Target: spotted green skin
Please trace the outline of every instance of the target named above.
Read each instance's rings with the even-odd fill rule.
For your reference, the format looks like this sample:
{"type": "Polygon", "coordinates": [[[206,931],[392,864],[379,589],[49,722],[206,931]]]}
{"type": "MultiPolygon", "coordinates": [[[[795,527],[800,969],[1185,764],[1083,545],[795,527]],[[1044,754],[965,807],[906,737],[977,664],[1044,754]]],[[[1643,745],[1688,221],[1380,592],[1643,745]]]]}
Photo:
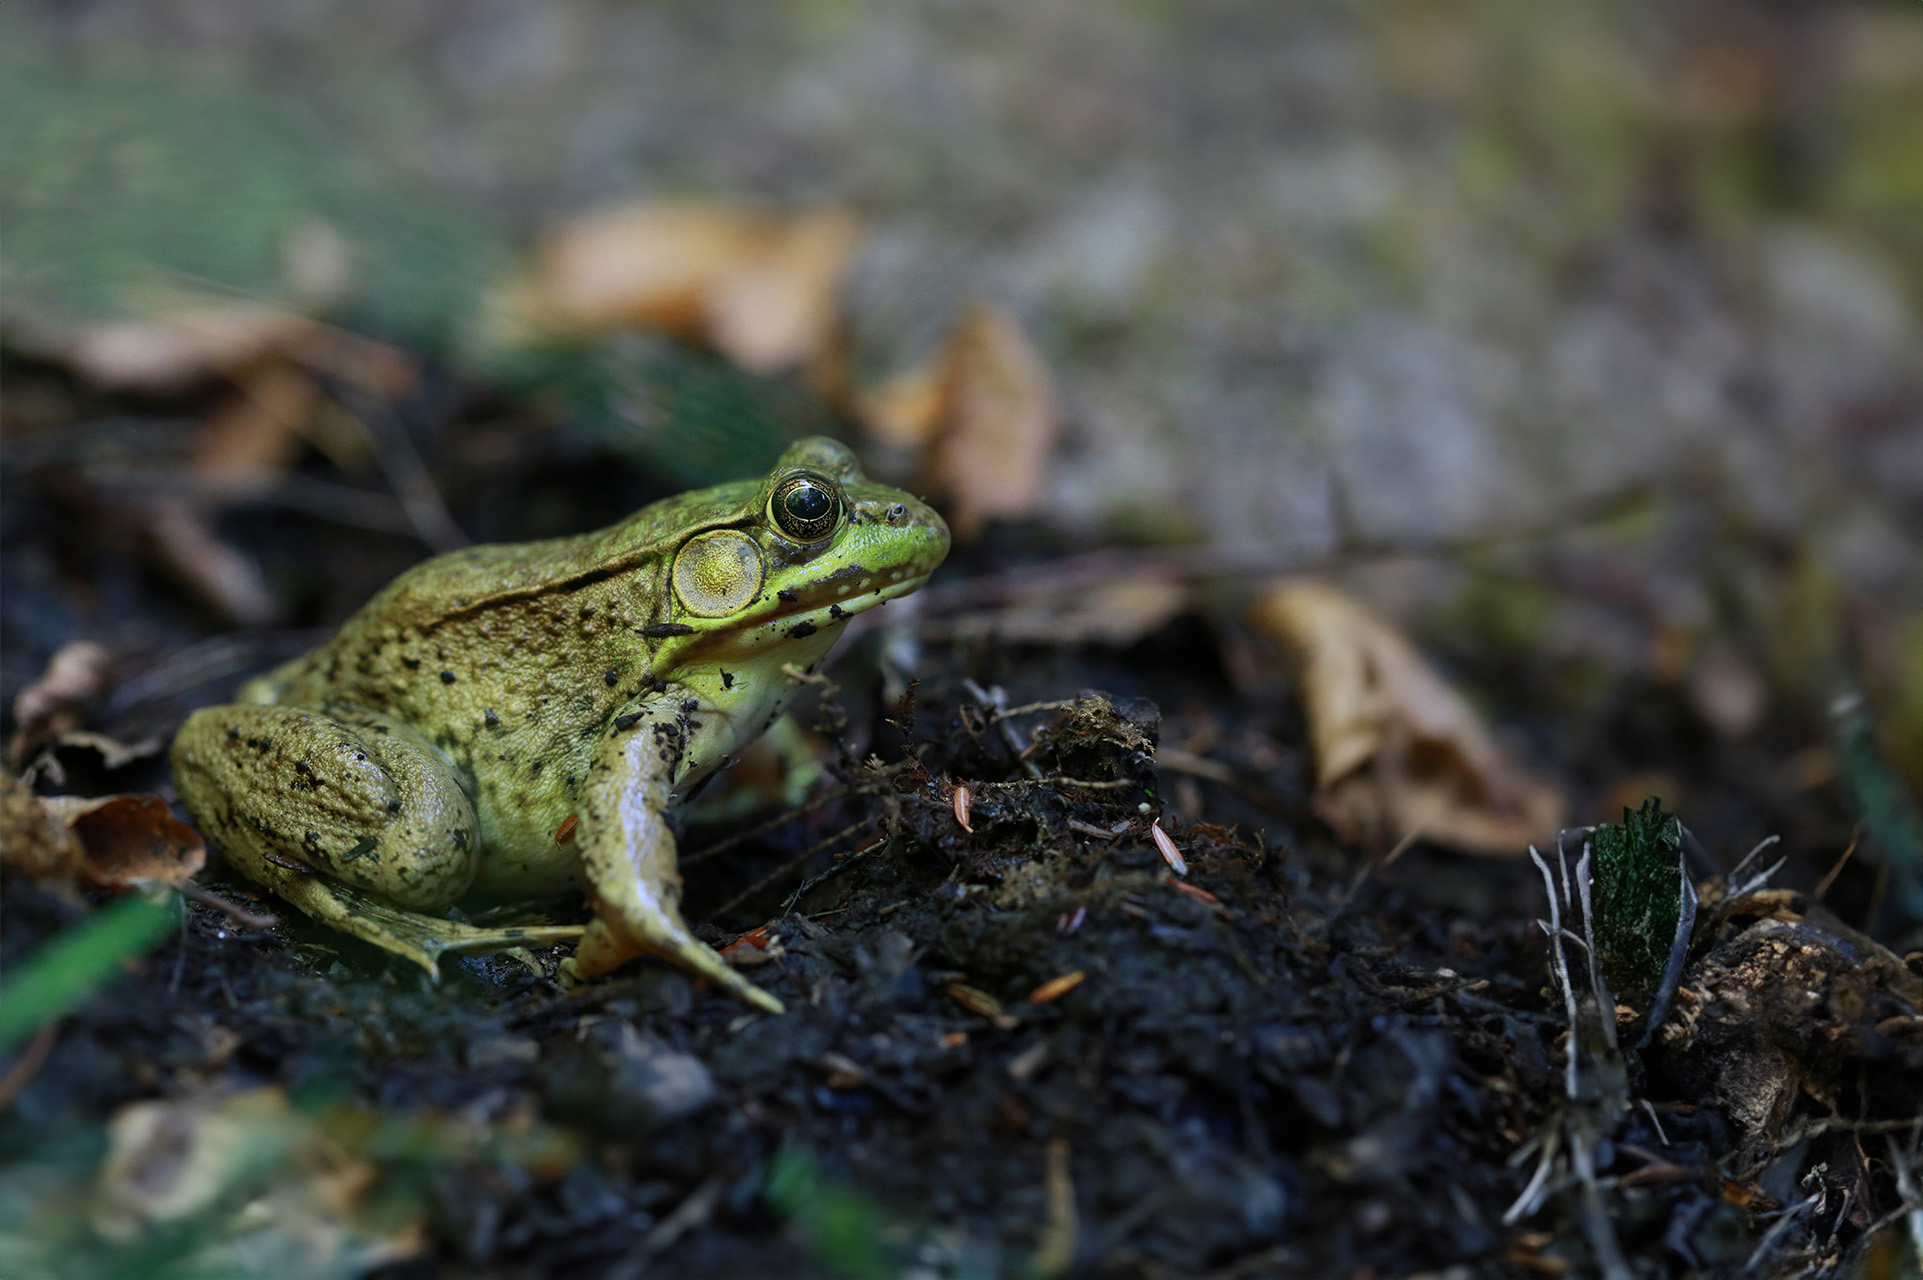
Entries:
{"type": "Polygon", "coordinates": [[[235,865],[315,916],[432,967],[440,950],[506,946],[581,932],[482,930],[429,916],[477,890],[493,896],[540,896],[585,881],[598,911],[578,960],[589,977],[634,954],[664,955],[755,996],[680,924],[673,843],[662,813],[778,717],[853,615],[918,588],[945,556],[950,538],[940,516],[906,493],[866,481],[846,448],[821,438],[793,445],[769,476],[671,497],[599,532],[532,543],[468,548],[428,560],[391,582],[322,646],[249,684],[236,704],[197,711],[182,728],[171,751],[177,785],[197,820],[235,865]],[[686,607],[671,579],[675,555],[696,534],[735,529],[755,543],[765,574],[760,590],[729,617],[699,617],[686,607]],[[774,487],[803,468],[839,482],[845,515],[822,543],[791,541],[768,516],[774,487]]]}

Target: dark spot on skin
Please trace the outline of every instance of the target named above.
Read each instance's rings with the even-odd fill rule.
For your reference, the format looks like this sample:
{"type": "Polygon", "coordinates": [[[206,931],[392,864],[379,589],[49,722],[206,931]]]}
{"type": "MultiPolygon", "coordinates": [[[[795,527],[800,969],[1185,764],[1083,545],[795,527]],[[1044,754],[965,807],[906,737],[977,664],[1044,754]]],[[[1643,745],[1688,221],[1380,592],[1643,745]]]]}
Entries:
{"type": "Polygon", "coordinates": [[[583,620],[592,617],[596,610],[596,606],[592,604],[582,605],[579,611],[579,615],[583,620]]]}
{"type": "Polygon", "coordinates": [[[723,670],[720,674],[724,689],[733,689],[735,680],[733,674],[723,670]]]}
{"type": "Polygon", "coordinates": [[[226,732],[226,737],[229,742],[237,742],[240,736],[238,729],[229,727],[226,732]]]}
{"type": "Polygon", "coordinates": [[[643,681],[645,688],[653,692],[664,692],[668,686],[665,681],[651,674],[643,681]]]}
{"type": "Polygon", "coordinates": [[[490,729],[498,728],[500,724],[500,719],[496,711],[491,708],[484,709],[484,722],[486,727],[490,729]]]}
{"type": "Polygon", "coordinates": [[[804,622],[798,624],[789,630],[789,636],[796,639],[805,638],[816,634],[817,628],[810,623],[804,622]]]}
{"type": "Polygon", "coordinates": [[[402,811],[403,805],[402,801],[398,798],[387,801],[386,810],[389,814],[398,814],[402,811]]]}
{"type": "Polygon", "coordinates": [[[465,607],[469,602],[467,598],[463,597],[456,597],[454,603],[456,607],[465,607]]]}
{"type": "Polygon", "coordinates": [[[604,674],[604,681],[607,686],[611,688],[617,685],[619,678],[619,673],[618,669],[609,669],[604,674]]]}
{"type": "Polygon", "coordinates": [[[418,670],[421,664],[420,659],[412,657],[406,657],[402,659],[402,663],[408,670],[418,670]]]}
{"type": "Polygon", "coordinates": [[[680,705],[680,710],[684,715],[693,713],[699,709],[699,702],[695,699],[686,699],[680,705]]]}
{"type": "Polygon", "coordinates": [[[389,726],[378,724],[374,726],[375,732],[382,736],[388,736],[390,732],[389,726]]]}
{"type": "Polygon", "coordinates": [[[471,844],[471,835],[465,827],[458,827],[453,834],[453,843],[456,849],[462,852],[469,851],[471,844]]]}
{"type": "Polygon", "coordinates": [[[544,768],[544,760],[538,759],[533,762],[530,772],[531,776],[538,777],[544,768]]]}
{"type": "Polygon", "coordinates": [[[675,623],[657,623],[639,629],[639,634],[645,638],[660,638],[695,634],[695,628],[687,624],[675,623]]]}
{"type": "Polygon", "coordinates": [[[615,718],[613,724],[617,730],[625,731],[630,729],[643,718],[644,712],[633,712],[615,718]]]}
{"type": "Polygon", "coordinates": [[[295,762],[294,767],[297,773],[305,775],[311,772],[309,764],[306,760],[300,760],[295,762]]]}
{"type": "Polygon", "coordinates": [[[349,862],[371,854],[378,844],[378,838],[374,836],[365,836],[351,848],[341,855],[341,861],[349,862]]]}
{"type": "Polygon", "coordinates": [[[443,684],[450,685],[454,684],[457,678],[454,672],[450,670],[442,670],[440,673],[440,678],[443,684]]]}
{"type": "Polygon", "coordinates": [[[784,588],[777,591],[777,596],[783,603],[793,603],[797,602],[799,598],[797,593],[791,589],[784,588]]]}
{"type": "Polygon", "coordinates": [[[846,616],[844,611],[838,603],[831,603],[829,607],[829,613],[830,617],[838,620],[846,616]]]}

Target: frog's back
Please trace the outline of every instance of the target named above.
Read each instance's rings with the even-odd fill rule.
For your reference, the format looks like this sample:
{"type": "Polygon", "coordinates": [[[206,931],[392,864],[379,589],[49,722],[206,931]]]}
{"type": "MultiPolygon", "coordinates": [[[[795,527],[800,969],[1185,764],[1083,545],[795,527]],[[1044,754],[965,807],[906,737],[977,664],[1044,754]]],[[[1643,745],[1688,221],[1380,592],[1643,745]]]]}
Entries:
{"type": "Polygon", "coordinates": [[[665,499],[615,525],[585,534],[531,542],[470,547],[433,557],[404,572],[374,596],[325,644],[252,683],[241,693],[244,701],[316,706],[340,699],[413,717],[441,717],[449,703],[472,703],[502,684],[524,687],[532,674],[603,673],[635,648],[635,632],[656,621],[663,608],[663,561],[685,533],[738,516],[745,486],[731,485],[665,499]]]}

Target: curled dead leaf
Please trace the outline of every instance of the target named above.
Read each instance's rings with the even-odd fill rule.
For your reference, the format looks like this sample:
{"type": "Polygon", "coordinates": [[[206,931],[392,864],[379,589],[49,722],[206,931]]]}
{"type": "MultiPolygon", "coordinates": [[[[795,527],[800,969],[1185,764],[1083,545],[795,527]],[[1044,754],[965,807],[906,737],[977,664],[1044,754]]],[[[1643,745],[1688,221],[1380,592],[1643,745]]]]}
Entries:
{"type": "Polygon", "coordinates": [[[7,749],[7,768],[18,771],[36,746],[48,738],[79,728],[111,685],[114,661],[108,649],[89,640],[67,643],[55,652],[41,676],[23,688],[14,700],[13,713],[17,727],[7,749]]]}
{"type": "Polygon", "coordinates": [[[236,1241],[272,1237],[275,1256],[291,1259],[300,1274],[355,1274],[418,1254],[426,1241],[417,1216],[368,1215],[365,1202],[380,1180],[380,1167],[351,1146],[358,1126],[345,1125],[345,1134],[331,1132],[323,1120],[295,1109],[278,1087],[244,1091],[213,1090],[199,1095],[138,1102],[122,1108],[108,1125],[109,1148],[96,1179],[89,1210],[93,1227],[103,1238],[128,1245],[156,1237],[187,1236],[198,1241],[197,1270],[234,1271],[236,1241]]]}
{"type": "Polygon", "coordinates": [[[1558,790],[1526,773],[1505,758],[1478,715],[1397,630],[1342,592],[1323,584],[1287,581],[1272,585],[1259,597],[1251,616],[1258,627],[1284,644],[1299,661],[1310,736],[1316,760],[1318,812],[1345,838],[1381,852],[1415,836],[1478,855],[1522,856],[1531,840],[1543,839],[1561,826],[1564,802],[1558,790]]]}
{"type": "Polygon", "coordinates": [[[858,223],[846,213],[830,211],[788,220],[715,201],[639,201],[589,213],[558,229],[538,246],[531,267],[495,299],[493,321],[497,337],[514,344],[548,337],[590,335],[628,327],[652,329],[713,346],[747,369],[768,373],[804,364],[828,352],[838,327],[837,291],[858,239],[858,223]]]}
{"type": "Polygon", "coordinates": [[[0,862],[33,880],[121,891],[157,884],[177,885],[192,878],[205,864],[205,845],[195,830],[174,818],[166,802],[156,795],[131,793],[96,798],[36,796],[23,781],[9,773],[0,773],[0,862]]]}
{"type": "Polygon", "coordinates": [[[959,538],[972,538],[988,519],[1030,516],[1038,507],[1058,426],[1056,391],[1049,370],[1012,315],[997,306],[978,304],[966,310],[945,343],[925,364],[910,370],[873,393],[856,398],[856,411],[871,434],[890,443],[927,446],[922,475],[926,485],[948,499],[950,522],[959,538]]]}
{"type": "Polygon", "coordinates": [[[64,352],[67,363],[92,383],[110,390],[162,394],[184,391],[211,378],[235,374],[252,364],[297,350],[311,341],[319,325],[312,319],[270,304],[240,301],[194,302],[164,309],[142,318],[109,322],[82,329],[67,341],[64,352]]]}

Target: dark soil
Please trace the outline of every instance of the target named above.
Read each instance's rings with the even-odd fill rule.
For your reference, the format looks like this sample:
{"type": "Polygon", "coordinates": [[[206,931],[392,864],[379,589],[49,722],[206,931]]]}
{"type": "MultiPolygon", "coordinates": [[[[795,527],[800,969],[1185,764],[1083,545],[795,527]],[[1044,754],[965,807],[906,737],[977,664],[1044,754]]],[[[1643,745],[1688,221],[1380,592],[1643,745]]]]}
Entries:
{"type": "MultiPolygon", "coordinates": [[[[376,1270],[381,1277],[838,1274],[883,1261],[898,1274],[1277,1275],[1587,1275],[1596,1264],[1564,1200],[1513,1227],[1500,1221],[1534,1164],[1511,1158],[1562,1104],[1561,1008],[1548,997],[1540,882],[1525,862],[1465,860],[1420,847],[1373,875],[1313,817],[1301,715],[1287,689],[1254,696],[1230,682],[1210,629],[1191,617],[1131,650],[925,647],[911,696],[888,697],[873,638],[843,648],[826,712],[835,798],[768,828],[767,815],[687,831],[688,912],[720,946],[737,940],[789,1013],[763,1017],[655,965],[567,994],[515,957],[444,961],[441,982],[315,926],[214,865],[200,879],[221,897],[280,918],[261,933],[202,903],[185,904],[180,931],[62,1023],[48,1057],[0,1122],[0,1159],[86,1173],[116,1110],[140,1100],[273,1084],[317,1117],[372,1113],[391,1125],[449,1116],[488,1134],[558,1133],[567,1158],[519,1159],[483,1144],[432,1159],[376,1156],[388,1178],[369,1208],[425,1214],[420,1253],[376,1270]],[[1154,742],[1178,723],[1188,740],[1205,729],[1234,783],[1156,770],[1154,742]],[[1153,819],[1180,844],[1188,875],[1175,876],[1151,837],[1153,819]],[[1048,707],[997,720],[979,690],[1048,707]],[[957,820],[954,785],[969,787],[969,832],[957,820]],[[853,1246],[835,1232],[850,1220],[875,1230],[853,1246]],[[1076,972],[1081,981],[1042,1001],[1037,989],[1076,972]]],[[[420,547],[265,504],[231,509],[218,530],[258,554],[296,624],[274,632],[228,633],[153,570],[100,491],[70,466],[28,452],[10,455],[5,494],[6,699],[67,639],[98,636],[128,659],[97,727],[126,741],[159,732],[338,621],[420,547]]],[[[1777,1150],[1728,1115],[1741,1090],[1686,1050],[1645,1064],[1639,1109],[1604,1153],[1617,1234],[1641,1276],[1741,1275],[1788,1203],[1827,1192],[1773,1239],[1770,1266],[1841,1260],[1898,1201],[1880,1137],[1818,1132],[1777,1150]]],[[[459,523],[489,539],[591,527],[660,491],[626,463],[559,432],[526,433],[454,397],[415,424],[459,523]]],[[[1858,1032],[1867,1013],[1832,1002],[1824,1052],[1772,1125],[1833,1113],[1886,1122],[1919,1105],[1917,1045],[1858,1032]]],[[[1736,835],[1769,823],[1848,830],[1833,794],[1778,813],[1718,801],[1756,788],[1681,742],[1662,755],[1627,741],[1658,695],[1627,688],[1600,740],[1688,776],[1712,818],[1698,833],[1728,863],[1736,835]]],[[[0,954],[10,969],[86,911],[70,898],[9,881],[0,954]]],[[[68,429],[68,445],[103,451],[185,431],[182,406],[111,405],[68,429]]],[[[159,757],[108,774],[71,748],[62,755],[66,790],[168,789],[159,757]]],[[[156,1255],[80,1234],[69,1274],[133,1274],[156,1255]]],[[[954,572],[991,572],[1016,551],[976,550],[954,572]]],[[[1524,679],[1503,713],[1528,720],[1524,679]]],[[[1865,892],[1853,868],[1838,891],[1865,892]]]]}

